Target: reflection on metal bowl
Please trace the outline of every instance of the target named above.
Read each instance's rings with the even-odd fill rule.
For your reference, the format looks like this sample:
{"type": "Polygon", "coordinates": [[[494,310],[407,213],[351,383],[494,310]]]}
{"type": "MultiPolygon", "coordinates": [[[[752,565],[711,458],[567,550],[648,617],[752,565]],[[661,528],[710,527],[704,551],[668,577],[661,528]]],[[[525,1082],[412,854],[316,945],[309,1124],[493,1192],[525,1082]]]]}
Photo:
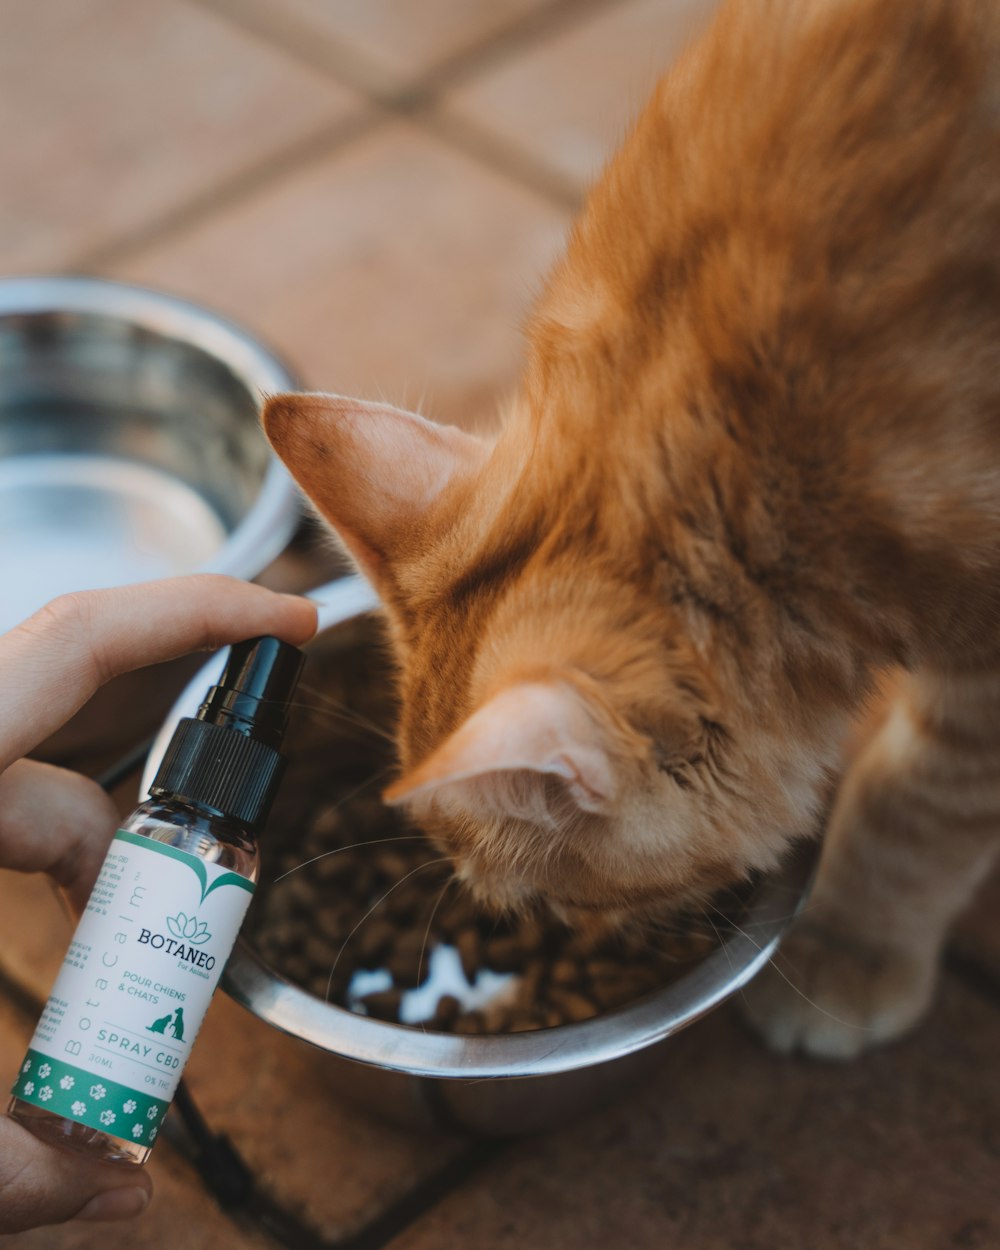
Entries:
{"type": "MultiPolygon", "coordinates": [[[[284,548],[298,520],[298,493],[265,442],[258,425],[259,394],[293,388],[296,382],[276,359],[243,332],[201,309],[156,292],[99,280],[63,277],[0,280],[0,629],[7,630],[57,594],[197,571],[214,571],[252,579],[284,548]]],[[[135,709],[142,705],[143,679],[132,678],[130,699],[121,699],[124,685],[116,685],[117,703],[107,694],[51,746],[50,754],[72,754],[73,744],[135,733],[135,709]]]]}

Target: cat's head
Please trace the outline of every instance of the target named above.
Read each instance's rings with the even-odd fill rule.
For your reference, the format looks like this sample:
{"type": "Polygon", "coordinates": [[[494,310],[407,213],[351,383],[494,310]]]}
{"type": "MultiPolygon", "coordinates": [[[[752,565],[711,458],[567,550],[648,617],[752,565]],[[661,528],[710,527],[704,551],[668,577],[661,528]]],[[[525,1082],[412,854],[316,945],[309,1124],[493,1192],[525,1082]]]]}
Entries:
{"type": "MultiPolygon", "coordinates": [[[[671,564],[649,552],[612,482],[595,485],[582,465],[555,481],[543,448],[504,436],[496,445],[389,407],[323,395],[288,395],[270,399],[263,420],[271,443],[383,598],[401,676],[400,777],[387,791],[389,801],[403,804],[452,856],[459,874],[485,900],[512,908],[541,897],[566,916],[634,914],[645,905],[690,905],[757,868],[767,868],[814,811],[823,771],[814,754],[771,709],[749,703],[736,660],[716,655],[671,591],[671,564]]],[[[588,471],[614,473],[610,463],[588,471]]]]}

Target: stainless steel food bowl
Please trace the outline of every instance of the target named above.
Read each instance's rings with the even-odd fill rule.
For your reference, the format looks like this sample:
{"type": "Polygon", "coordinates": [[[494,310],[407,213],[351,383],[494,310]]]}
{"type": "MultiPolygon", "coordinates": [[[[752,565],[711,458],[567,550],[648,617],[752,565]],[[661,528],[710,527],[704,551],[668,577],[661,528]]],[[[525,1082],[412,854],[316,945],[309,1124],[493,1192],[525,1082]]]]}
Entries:
{"type": "Polygon", "coordinates": [[[202,310],[156,292],[86,278],[27,278],[0,281],[0,536],[0,630],[8,628],[59,592],[199,570],[253,577],[284,547],[296,522],[296,493],[286,473],[270,452],[258,428],[259,394],[296,385],[280,363],[242,332],[202,310]]]}
{"type": "MultiPolygon", "coordinates": [[[[796,848],[778,872],[762,882],[748,904],[745,920],[707,957],[675,982],[627,1005],[582,1022],[538,1031],[486,1036],[453,1035],[400,1026],[350,1012],[307,993],[275,973],[243,939],[224,970],[223,987],[259,1018],[330,1053],[330,1083],[370,1108],[401,1121],[490,1135],[530,1132],[550,1127],[613,1096],[656,1064],[667,1039],[729,998],[768,961],[796,910],[805,899],[817,855],[814,844],[796,848]]],[[[312,592],[320,605],[320,632],[360,620],[378,606],[374,594],[361,578],[348,577],[312,592]]],[[[216,656],[195,676],[169,715],[154,744],[142,783],[148,788],[177,720],[195,713],[207,689],[221,674],[223,656],[216,656]]]]}
{"type": "MultiPolygon", "coordinates": [[[[269,450],[258,424],[260,394],[293,388],[296,382],[275,358],[243,332],[207,312],[161,293],[105,281],[69,276],[0,280],[0,633],[60,593],[198,571],[214,571],[252,579],[284,548],[298,520],[298,496],[289,476],[269,450]]],[[[89,716],[90,735],[113,718],[89,716]]]]}

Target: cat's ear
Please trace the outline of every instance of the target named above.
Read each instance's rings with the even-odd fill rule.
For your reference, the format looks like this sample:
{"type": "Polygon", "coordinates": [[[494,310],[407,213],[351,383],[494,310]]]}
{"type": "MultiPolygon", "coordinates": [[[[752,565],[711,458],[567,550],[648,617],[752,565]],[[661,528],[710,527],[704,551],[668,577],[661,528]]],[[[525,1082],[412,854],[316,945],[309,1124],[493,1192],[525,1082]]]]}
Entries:
{"type": "Polygon", "coordinates": [[[508,687],[477,710],[431,756],[386,791],[385,798],[390,804],[435,798],[447,800],[476,814],[491,811],[535,821],[546,807],[546,779],[554,777],[561,783],[561,791],[578,812],[607,813],[614,801],[617,788],[608,731],[578,693],[565,683],[530,682],[508,687]]]}
{"type": "Polygon", "coordinates": [[[431,504],[455,477],[475,471],[489,455],[488,444],[454,427],[437,425],[419,416],[385,405],[325,394],[291,393],[268,398],[261,418],[267,438],[308,497],[339,534],[366,573],[377,581],[431,504]]]}

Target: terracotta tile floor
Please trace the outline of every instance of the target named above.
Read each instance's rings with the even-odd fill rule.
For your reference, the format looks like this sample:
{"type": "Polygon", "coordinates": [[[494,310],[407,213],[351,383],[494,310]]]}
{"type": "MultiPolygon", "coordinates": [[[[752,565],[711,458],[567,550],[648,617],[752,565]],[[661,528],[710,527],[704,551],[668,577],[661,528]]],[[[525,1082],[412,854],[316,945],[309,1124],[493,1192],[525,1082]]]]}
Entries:
{"type": "Polygon", "coordinates": [[[52,0],[43,5],[22,5],[6,19],[0,47],[0,107],[8,122],[0,133],[0,164],[5,192],[0,199],[0,267],[7,271],[47,270],[77,265],[80,258],[174,212],[250,166],[267,162],[306,138],[331,134],[347,115],[364,107],[361,97],[340,82],[300,64],[209,11],[172,0],[52,0]]]}
{"type": "Polygon", "coordinates": [[[312,387],[392,399],[448,421],[468,423],[489,412],[514,379],[518,356],[518,326],[533,289],[561,243],[565,226],[564,211],[408,121],[389,120],[373,128],[363,138],[320,156],[227,208],[110,266],[114,276],[176,291],[250,323],[288,359],[312,387]]]}
{"type": "MultiPolygon", "coordinates": [[[[0,99],[15,122],[0,134],[0,267],[10,272],[80,270],[159,285],[230,313],[285,352],[310,386],[382,395],[459,423],[489,418],[518,369],[518,323],[561,240],[583,187],[656,75],[713,7],[711,0],[142,0],[53,0],[6,14],[0,50],[0,99]]],[[[278,1209],[298,1220],[298,1236],[279,1241],[272,1224],[224,1215],[206,1194],[179,1135],[168,1136],[153,1157],[157,1200],[136,1227],[69,1226],[0,1239],[5,1250],[293,1246],[457,1250],[513,1247],[662,1250],[927,1250],[1000,1247],[1000,1082],[1000,876],[964,918],[936,1012],[910,1039],[845,1069],[778,1059],[761,1050],[727,1007],[680,1037],[647,1087],[577,1124],[489,1155],[465,1143],[389,1127],[346,1103],[329,1087],[322,1054],[269,1029],[221,996],[212,1007],[188,1075],[212,1127],[230,1134],[278,1209]]],[[[67,939],[66,922],[45,882],[0,876],[0,1069],[12,1073],[67,939]]],[[[306,584],[310,560],[271,574],[283,586],[306,584]]]]}

